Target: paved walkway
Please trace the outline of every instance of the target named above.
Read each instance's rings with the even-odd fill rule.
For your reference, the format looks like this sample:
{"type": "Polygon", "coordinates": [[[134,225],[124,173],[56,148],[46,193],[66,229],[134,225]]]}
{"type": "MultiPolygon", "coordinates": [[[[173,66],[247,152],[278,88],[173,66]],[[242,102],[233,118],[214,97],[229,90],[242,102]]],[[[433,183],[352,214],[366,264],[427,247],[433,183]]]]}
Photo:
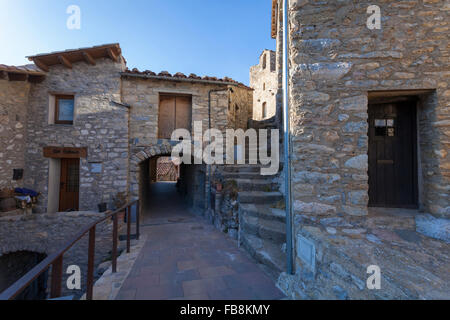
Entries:
{"type": "Polygon", "coordinates": [[[275,287],[274,283],[250,257],[242,250],[237,248],[237,244],[215,228],[204,219],[191,214],[185,207],[182,201],[176,192],[174,184],[165,183],[152,184],[150,203],[143,218],[142,232],[147,234],[147,240],[130,274],[124,283],[116,299],[121,300],[137,299],[144,300],[186,299],[191,300],[221,300],[229,299],[246,300],[261,299],[268,300],[285,298],[280,290],[275,287]]]}

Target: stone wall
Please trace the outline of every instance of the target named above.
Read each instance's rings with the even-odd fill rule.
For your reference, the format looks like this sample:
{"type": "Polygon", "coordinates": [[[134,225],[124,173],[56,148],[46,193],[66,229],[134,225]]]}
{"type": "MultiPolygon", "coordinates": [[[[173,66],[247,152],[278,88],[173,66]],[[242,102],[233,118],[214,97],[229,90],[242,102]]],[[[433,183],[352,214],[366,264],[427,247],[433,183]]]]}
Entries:
{"type": "MultiPolygon", "coordinates": [[[[24,216],[18,216],[4,217],[0,218],[0,256],[12,253],[24,251],[35,252],[48,255],[53,253],[67,243],[70,237],[74,236],[84,228],[95,221],[101,218],[104,214],[87,212],[72,212],[70,213],[46,214],[36,214],[24,216]]],[[[86,284],[88,237],[86,236],[64,255],[63,264],[63,281],[62,283],[63,295],[75,295],[79,297],[85,292],[86,284]],[[65,285],[67,276],[65,271],[69,265],[76,265],[80,267],[82,272],[82,290],[68,290],[65,285]]],[[[112,246],[112,222],[108,221],[98,225],[96,229],[96,237],[95,266],[110,258],[110,254],[112,246]]],[[[120,219],[118,224],[123,224],[120,219]]]]}
{"type": "Polygon", "coordinates": [[[250,86],[254,89],[253,100],[253,119],[257,120],[261,120],[273,117],[276,113],[278,85],[278,76],[276,58],[276,52],[269,50],[264,50],[259,59],[259,64],[250,68],[250,86]],[[263,118],[263,104],[266,103],[267,112],[267,116],[263,118]]]}
{"type": "MultiPolygon", "coordinates": [[[[175,94],[192,95],[192,129],[195,121],[202,121],[204,132],[208,127],[208,92],[211,90],[223,90],[223,91],[211,93],[211,126],[220,130],[228,127],[234,128],[235,116],[230,116],[229,107],[229,99],[233,99],[236,103],[241,103],[241,110],[248,110],[251,106],[251,101],[249,97],[251,90],[234,87],[229,87],[225,85],[214,85],[199,83],[193,83],[170,81],[151,79],[144,79],[136,77],[124,76],[122,79],[122,98],[124,103],[131,106],[130,123],[130,136],[134,146],[148,146],[156,144],[158,139],[158,128],[159,94],[175,94]],[[234,93],[229,93],[229,88],[232,88],[234,93]]],[[[238,117],[239,125],[245,128],[248,118],[248,113],[243,112],[238,117]]]]}
{"type": "MultiPolygon", "coordinates": [[[[228,123],[225,128],[241,129],[246,130],[248,127],[248,121],[253,118],[253,97],[254,91],[244,88],[236,87],[232,87],[232,90],[229,94],[229,100],[228,123]]],[[[221,130],[223,130],[225,126],[222,126],[221,130]]]]}
{"type": "Polygon", "coordinates": [[[83,62],[74,63],[72,70],[60,65],[52,66],[44,81],[38,84],[33,85],[30,91],[28,113],[34,115],[28,118],[25,185],[30,188],[42,193],[37,209],[38,212],[46,212],[48,200],[49,159],[43,158],[43,148],[47,146],[78,147],[88,147],[88,155],[86,159],[81,159],[80,168],[80,210],[96,210],[97,204],[104,201],[111,209],[114,196],[119,192],[127,192],[128,162],[128,109],[115,103],[121,101],[121,86],[120,73],[125,67],[123,63],[114,63],[108,59],[98,59],[94,67],[83,62]],[[73,125],[58,125],[49,123],[49,102],[53,93],[66,94],[71,93],[75,95],[75,117],[73,125]],[[91,163],[102,163],[102,173],[91,173],[91,163]]]}
{"type": "Polygon", "coordinates": [[[7,188],[13,188],[22,186],[23,180],[13,181],[13,169],[25,169],[25,160],[24,155],[25,149],[26,133],[27,115],[28,95],[30,88],[29,82],[0,80],[0,189],[7,188]]]}
{"type": "MultiPolygon", "coordinates": [[[[281,281],[283,287],[298,298],[432,298],[434,294],[442,297],[442,286],[420,278],[421,270],[434,273],[432,277],[440,277],[420,254],[416,257],[419,247],[427,248],[425,240],[419,240],[413,225],[403,231],[403,216],[377,217],[375,222],[368,218],[368,105],[370,92],[415,90],[420,100],[418,113],[419,121],[419,177],[421,193],[421,209],[439,216],[450,217],[450,179],[449,162],[450,92],[448,86],[450,71],[448,55],[448,34],[449,6],[445,2],[432,0],[416,1],[320,1],[292,1],[289,15],[290,27],[290,97],[292,148],[292,174],[294,211],[295,267],[297,273],[286,281],[281,281]],[[389,274],[388,283],[394,279],[395,285],[381,292],[366,292],[360,281],[367,265],[372,263],[381,265],[389,274]],[[382,30],[369,30],[366,25],[368,17],[367,8],[375,3],[381,7],[382,30]],[[411,235],[404,248],[390,246],[391,241],[400,243],[400,235],[406,238],[406,234],[411,235]],[[312,255],[300,256],[310,249],[312,255]],[[420,241],[420,246],[414,245],[411,241],[420,241]],[[413,281],[419,281],[421,286],[414,286],[413,281]],[[408,265],[412,259],[418,264],[408,265]],[[431,92],[423,96],[424,89],[431,92]],[[369,233],[376,230],[378,236],[369,233]],[[368,257],[362,253],[374,253],[368,257]],[[392,260],[386,257],[399,257],[392,260]]],[[[449,246],[438,242],[429,245],[435,248],[434,255],[446,260],[445,252],[449,246]]],[[[443,266],[437,262],[435,270],[443,266]]]]}
{"type": "MultiPolygon", "coordinates": [[[[170,155],[173,146],[166,140],[158,140],[158,128],[159,94],[180,94],[192,96],[192,129],[195,121],[201,121],[203,133],[208,129],[208,94],[211,89],[211,127],[223,131],[227,128],[235,128],[235,126],[246,128],[252,99],[252,90],[231,86],[233,92],[228,85],[216,85],[200,83],[192,83],[153,79],[145,79],[137,77],[122,76],[122,102],[130,106],[130,147],[131,157],[129,174],[130,184],[129,194],[133,197],[138,197],[139,193],[140,168],[139,164],[155,156],[170,155]],[[235,116],[234,111],[230,111],[231,101],[240,105],[240,112],[235,116]]],[[[198,199],[192,203],[199,203],[198,199]]],[[[206,182],[205,188],[209,188],[206,182]]]]}
{"type": "Polygon", "coordinates": [[[441,151],[449,148],[447,134],[450,118],[448,107],[450,96],[448,88],[449,64],[447,57],[447,26],[448,10],[443,3],[434,1],[401,3],[389,1],[382,5],[383,26],[381,30],[369,30],[366,26],[368,1],[329,2],[325,5],[308,1],[294,2],[291,11],[291,40],[292,46],[290,54],[291,86],[291,103],[294,159],[295,203],[297,211],[325,215],[341,213],[351,216],[367,215],[368,188],[367,163],[368,140],[367,135],[368,126],[367,122],[368,92],[378,90],[407,90],[436,89],[436,94],[421,121],[428,129],[422,131],[423,141],[433,139],[436,151],[422,153],[423,166],[433,165],[434,184],[425,176],[423,208],[433,213],[447,215],[450,207],[450,196],[441,193],[449,184],[448,155],[441,151]],[[434,207],[428,204],[438,199],[442,200],[434,207]],[[411,32],[413,26],[417,33],[411,32]]]}

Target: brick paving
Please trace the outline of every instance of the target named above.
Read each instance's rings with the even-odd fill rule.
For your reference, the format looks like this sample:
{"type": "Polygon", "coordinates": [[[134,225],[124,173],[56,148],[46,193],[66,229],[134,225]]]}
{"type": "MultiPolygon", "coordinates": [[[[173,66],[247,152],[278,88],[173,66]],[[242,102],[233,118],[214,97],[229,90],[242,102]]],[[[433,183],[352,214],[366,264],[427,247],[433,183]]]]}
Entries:
{"type": "Polygon", "coordinates": [[[125,281],[116,298],[120,300],[157,300],[176,299],[199,300],[224,300],[228,299],[247,300],[271,300],[284,298],[282,292],[275,286],[274,282],[247,253],[237,247],[237,243],[216,229],[204,219],[196,216],[187,210],[175,191],[174,185],[166,183],[152,185],[153,198],[159,201],[152,201],[146,212],[152,212],[144,216],[142,232],[147,234],[147,240],[128,277],[125,281]]]}

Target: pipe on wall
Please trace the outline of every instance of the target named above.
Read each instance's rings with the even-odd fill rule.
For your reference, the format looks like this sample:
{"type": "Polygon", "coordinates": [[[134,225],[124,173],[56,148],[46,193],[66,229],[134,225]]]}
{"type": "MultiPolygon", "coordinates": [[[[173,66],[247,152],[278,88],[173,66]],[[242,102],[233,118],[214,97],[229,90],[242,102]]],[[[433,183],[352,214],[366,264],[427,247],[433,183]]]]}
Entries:
{"type": "MultiPolygon", "coordinates": [[[[214,93],[228,91],[234,92],[232,88],[228,88],[226,89],[217,89],[209,90],[208,95],[208,127],[210,130],[212,125],[211,122],[211,94],[214,93]]],[[[207,201],[207,205],[206,209],[209,211],[211,208],[211,181],[212,169],[211,165],[207,165],[208,184],[207,201]]],[[[210,142],[211,140],[211,136],[209,136],[210,142]]]]}
{"type": "Polygon", "coordinates": [[[293,261],[293,254],[292,223],[293,219],[292,212],[291,176],[291,168],[290,157],[291,153],[290,140],[290,128],[289,97],[289,31],[288,26],[289,4],[289,0],[282,0],[283,4],[283,63],[282,67],[283,73],[283,118],[284,140],[284,155],[285,177],[285,196],[286,218],[286,238],[287,274],[294,274],[293,261]]]}

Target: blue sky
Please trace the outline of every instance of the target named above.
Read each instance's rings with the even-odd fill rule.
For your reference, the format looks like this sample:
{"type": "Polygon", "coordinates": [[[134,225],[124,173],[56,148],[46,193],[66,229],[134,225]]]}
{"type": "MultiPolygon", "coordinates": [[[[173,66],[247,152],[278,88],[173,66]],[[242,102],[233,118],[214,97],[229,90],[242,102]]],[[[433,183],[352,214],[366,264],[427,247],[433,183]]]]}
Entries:
{"type": "Polygon", "coordinates": [[[29,63],[25,56],[41,53],[111,43],[119,42],[129,67],[144,70],[192,73],[221,77],[227,76],[248,84],[250,66],[257,64],[259,55],[263,49],[275,49],[275,41],[270,38],[270,0],[93,0],[0,0],[0,64],[19,65],[29,63]],[[65,11],[69,5],[78,5],[81,10],[81,30],[70,30],[65,26],[69,15],[65,11]]]}

